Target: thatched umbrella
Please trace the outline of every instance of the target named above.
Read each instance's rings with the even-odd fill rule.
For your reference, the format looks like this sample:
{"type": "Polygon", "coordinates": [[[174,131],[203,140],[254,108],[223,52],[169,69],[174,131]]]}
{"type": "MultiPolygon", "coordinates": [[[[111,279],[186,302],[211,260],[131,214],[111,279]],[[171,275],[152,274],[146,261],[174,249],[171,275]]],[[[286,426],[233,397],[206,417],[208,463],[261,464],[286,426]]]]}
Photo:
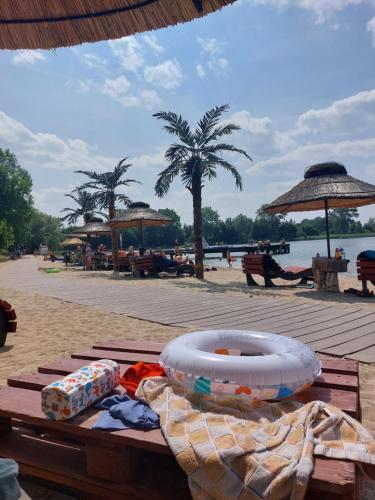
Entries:
{"type": "Polygon", "coordinates": [[[51,1],[41,0],[0,0],[0,49],[49,49],[123,37],[136,33],[152,30],[192,20],[206,15],[234,2],[235,0],[76,0],[55,0],[51,1]]]}
{"type": "Polygon", "coordinates": [[[95,235],[95,237],[97,237],[104,234],[110,234],[111,230],[110,226],[102,221],[102,219],[97,218],[99,219],[94,218],[96,219],[91,220],[88,222],[83,226],[77,229],[75,232],[80,234],[82,233],[88,235],[95,235]]]}
{"type": "Polygon", "coordinates": [[[73,238],[67,238],[63,240],[60,244],[60,245],[64,247],[73,246],[78,246],[84,244],[84,243],[85,242],[80,239],[75,237],[73,238]]]}
{"type": "Polygon", "coordinates": [[[149,205],[143,202],[135,202],[130,204],[127,210],[126,210],[109,221],[109,226],[119,229],[139,227],[140,231],[141,246],[143,247],[143,227],[150,226],[162,226],[171,224],[174,221],[170,218],[153,209],[151,209],[149,205]]]}
{"type": "Polygon", "coordinates": [[[328,212],[329,208],[353,208],[375,203],[375,186],[371,184],[361,181],[347,174],[347,171],[344,165],[334,162],[327,162],[313,165],[307,168],[304,175],[304,180],[270,204],[265,207],[265,211],[272,214],[325,209],[327,243],[328,257],[331,256],[330,248],[328,212]]]}

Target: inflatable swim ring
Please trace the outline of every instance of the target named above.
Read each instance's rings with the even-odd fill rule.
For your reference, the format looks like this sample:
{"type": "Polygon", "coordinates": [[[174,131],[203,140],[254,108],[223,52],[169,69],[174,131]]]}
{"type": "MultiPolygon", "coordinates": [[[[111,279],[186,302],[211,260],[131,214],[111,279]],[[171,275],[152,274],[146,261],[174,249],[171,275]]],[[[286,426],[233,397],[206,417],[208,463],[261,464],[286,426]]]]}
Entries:
{"type": "Polygon", "coordinates": [[[62,270],[58,268],[46,268],[45,271],[47,273],[58,273],[62,270]]]}
{"type": "Polygon", "coordinates": [[[160,362],[172,384],[183,386],[186,390],[207,395],[242,397],[253,399],[280,399],[307,389],[321,373],[321,365],[319,359],[309,347],[293,339],[270,333],[227,330],[189,333],[176,338],[167,345],[161,354],[160,362]],[[231,349],[240,350],[240,355],[227,355],[231,349]]]}

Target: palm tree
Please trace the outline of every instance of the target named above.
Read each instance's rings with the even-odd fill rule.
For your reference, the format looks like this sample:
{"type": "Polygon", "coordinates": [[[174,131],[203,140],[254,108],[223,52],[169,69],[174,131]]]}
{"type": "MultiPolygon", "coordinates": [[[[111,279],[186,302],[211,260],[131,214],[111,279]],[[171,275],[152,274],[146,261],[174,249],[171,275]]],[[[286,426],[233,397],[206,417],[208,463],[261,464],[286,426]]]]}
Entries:
{"type": "Polygon", "coordinates": [[[205,182],[213,180],[217,177],[217,167],[221,167],[232,174],[235,180],[236,187],[241,190],[243,186],[242,178],[236,167],[222,158],[222,152],[237,152],[252,161],[250,156],[244,151],[230,144],[222,143],[218,141],[221,137],[232,134],[241,127],[231,123],[223,125],[219,124],[221,115],[229,109],[229,105],[223,105],[212,109],[206,112],[193,132],[187,121],[173,112],[159,112],[152,115],[167,122],[164,128],[169,134],[177,136],[179,142],[172,144],[165,153],[165,158],[170,165],[159,174],[155,189],[157,196],[162,197],[166,195],[174,178],[180,174],[184,186],[192,193],[193,201],[196,277],[200,279],[204,278],[203,265],[202,228],[202,190],[205,182]]]}
{"type": "Polygon", "coordinates": [[[94,215],[104,215],[96,210],[96,201],[93,195],[87,191],[83,189],[75,189],[72,193],[64,195],[75,201],[78,206],[77,208],[65,208],[60,211],[63,212],[70,212],[64,216],[60,218],[62,221],[66,221],[70,224],[75,224],[79,217],[82,217],[86,224],[94,215]]]}
{"type": "MultiPolygon", "coordinates": [[[[124,194],[116,192],[116,189],[121,186],[128,186],[132,183],[138,181],[131,179],[121,179],[132,165],[126,162],[128,158],[124,158],[116,165],[113,171],[101,173],[90,171],[79,170],[75,172],[86,175],[90,180],[86,183],[82,185],[80,189],[93,189],[95,201],[99,207],[108,211],[108,217],[110,221],[116,214],[116,202],[120,202],[127,206],[131,200],[124,194]]],[[[118,248],[117,230],[111,228],[112,249],[113,265],[114,273],[118,273],[119,269],[118,248]]]]}

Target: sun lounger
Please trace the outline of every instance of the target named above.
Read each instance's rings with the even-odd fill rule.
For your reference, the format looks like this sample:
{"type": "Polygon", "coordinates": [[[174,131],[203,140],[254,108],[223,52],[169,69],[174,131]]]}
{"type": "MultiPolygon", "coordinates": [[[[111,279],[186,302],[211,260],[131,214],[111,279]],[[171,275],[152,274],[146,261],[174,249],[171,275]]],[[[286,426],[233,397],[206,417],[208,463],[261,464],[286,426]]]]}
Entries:
{"type": "Polygon", "coordinates": [[[361,296],[368,297],[373,295],[373,292],[369,291],[367,282],[370,281],[375,287],[375,259],[370,259],[359,255],[357,259],[357,270],[358,280],[362,281],[362,289],[361,296]]]}
{"type": "Polygon", "coordinates": [[[16,332],[17,324],[17,318],[16,313],[12,306],[6,301],[0,299],[0,347],[3,347],[5,344],[7,336],[7,333],[16,332]]]}
{"type": "MultiPolygon", "coordinates": [[[[62,422],[48,420],[41,411],[41,399],[40,390],[46,385],[84,365],[93,359],[110,358],[120,363],[122,373],[130,365],[139,360],[156,363],[164,345],[153,342],[139,342],[120,340],[114,340],[95,344],[92,349],[74,354],[70,357],[45,363],[39,367],[37,372],[25,373],[9,377],[7,386],[0,387],[0,456],[14,459],[19,463],[21,473],[54,482],[88,494],[88,498],[100,497],[118,500],[126,498],[149,499],[180,499],[191,498],[185,477],[171,453],[160,430],[142,431],[131,429],[109,433],[91,429],[99,410],[90,408],[69,421],[62,422]]],[[[360,418],[358,391],[358,363],[352,360],[324,359],[322,375],[311,388],[294,398],[305,403],[312,400],[320,400],[329,402],[356,418],[360,418]]],[[[327,500],[355,500],[358,486],[355,463],[346,461],[317,458],[306,498],[323,498],[327,500]]]]}
{"type": "Polygon", "coordinates": [[[177,266],[169,267],[162,262],[161,259],[157,259],[157,257],[152,255],[147,255],[143,256],[137,256],[132,259],[130,264],[132,269],[133,275],[142,277],[146,274],[158,277],[159,273],[165,272],[171,274],[179,275],[184,274],[194,275],[194,266],[187,264],[180,264],[177,266]]]}
{"type": "Polygon", "coordinates": [[[253,275],[259,275],[264,277],[264,282],[266,287],[271,287],[276,286],[271,279],[281,278],[288,281],[300,280],[300,284],[306,284],[308,280],[313,281],[313,277],[312,268],[292,267],[283,268],[274,260],[272,256],[266,254],[262,255],[255,255],[247,254],[242,257],[242,269],[246,276],[248,286],[258,286],[258,283],[254,280],[253,275]]]}

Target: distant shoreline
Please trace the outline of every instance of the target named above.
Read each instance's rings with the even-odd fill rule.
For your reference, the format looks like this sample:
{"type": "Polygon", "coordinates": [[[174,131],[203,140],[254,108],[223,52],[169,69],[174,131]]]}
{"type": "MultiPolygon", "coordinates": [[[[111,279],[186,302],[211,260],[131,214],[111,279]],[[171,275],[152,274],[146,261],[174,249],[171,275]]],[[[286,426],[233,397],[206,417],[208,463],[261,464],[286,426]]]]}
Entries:
{"type": "MultiPolygon", "coordinates": [[[[371,237],[375,237],[375,233],[369,232],[365,233],[354,233],[350,234],[346,233],[342,234],[330,234],[330,239],[343,239],[358,238],[371,237]]],[[[320,240],[324,240],[326,239],[325,235],[317,235],[315,236],[309,236],[297,238],[287,241],[301,241],[320,240]]]]}

